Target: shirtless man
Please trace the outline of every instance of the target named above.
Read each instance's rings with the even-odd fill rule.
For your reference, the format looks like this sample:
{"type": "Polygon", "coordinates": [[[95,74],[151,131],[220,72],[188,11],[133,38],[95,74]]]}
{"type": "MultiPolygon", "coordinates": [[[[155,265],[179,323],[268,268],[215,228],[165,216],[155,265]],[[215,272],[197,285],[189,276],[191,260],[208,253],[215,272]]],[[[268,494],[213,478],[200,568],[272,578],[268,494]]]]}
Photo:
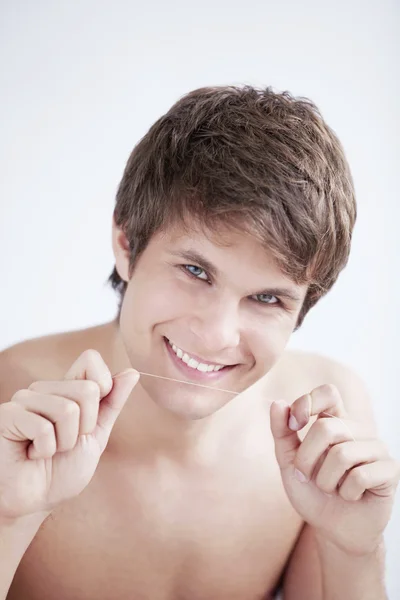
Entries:
{"type": "Polygon", "coordinates": [[[347,261],[356,213],[352,181],[340,143],[310,102],[268,90],[220,87],[197,90],[180,99],[152,128],[132,152],[119,187],[113,222],[114,270],[109,280],[122,297],[117,319],[96,327],[29,340],[2,351],[0,367],[0,597],[10,600],[140,600],[258,600],[270,598],[281,584],[284,600],[381,600],[385,597],[383,533],[392,509],[400,468],[377,437],[371,405],[361,381],[350,369],[328,358],[284,349],[293,331],[300,326],[308,310],[330,289],[347,261]]]}

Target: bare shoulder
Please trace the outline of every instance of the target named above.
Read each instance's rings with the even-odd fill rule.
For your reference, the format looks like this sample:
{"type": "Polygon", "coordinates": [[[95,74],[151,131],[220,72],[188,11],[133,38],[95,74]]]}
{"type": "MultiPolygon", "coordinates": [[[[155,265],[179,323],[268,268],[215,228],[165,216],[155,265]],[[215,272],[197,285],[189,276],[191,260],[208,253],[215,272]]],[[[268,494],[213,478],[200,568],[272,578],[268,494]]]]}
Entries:
{"type": "Polygon", "coordinates": [[[330,385],[337,389],[340,394],[349,417],[369,423],[374,429],[375,425],[375,417],[369,392],[365,381],[353,367],[326,355],[316,353],[294,350],[286,351],[285,361],[291,366],[291,371],[297,374],[300,385],[300,395],[309,392],[316,387],[323,385],[330,385]]]}
{"type": "Polygon", "coordinates": [[[62,379],[73,362],[86,348],[90,347],[90,342],[94,341],[93,336],[96,328],[85,329],[52,334],[29,339],[17,343],[5,349],[0,352],[0,403],[10,400],[16,391],[26,388],[35,381],[44,380],[55,380],[62,379]]]}
{"type": "Polygon", "coordinates": [[[75,331],[53,334],[29,339],[18,343],[2,351],[0,355],[0,360],[1,364],[13,368],[23,368],[24,370],[33,374],[44,373],[57,373],[58,369],[63,367],[65,361],[70,354],[71,349],[75,346],[80,332],[75,331]]]}
{"type": "Polygon", "coordinates": [[[57,334],[57,336],[46,336],[38,338],[33,338],[13,345],[1,351],[0,356],[0,403],[9,401],[16,392],[21,389],[26,389],[29,385],[35,381],[56,378],[57,368],[59,360],[56,349],[62,339],[62,334],[57,334]]]}

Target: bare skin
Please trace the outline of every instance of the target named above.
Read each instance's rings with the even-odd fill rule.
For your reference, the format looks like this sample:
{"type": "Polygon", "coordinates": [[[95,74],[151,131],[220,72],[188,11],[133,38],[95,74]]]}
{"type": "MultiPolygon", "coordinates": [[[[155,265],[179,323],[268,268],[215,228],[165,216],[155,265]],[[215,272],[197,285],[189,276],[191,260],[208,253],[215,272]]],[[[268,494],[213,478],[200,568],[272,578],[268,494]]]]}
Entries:
{"type": "MultiPolygon", "coordinates": [[[[290,280],[255,238],[227,230],[209,236],[194,226],[190,234],[179,225],[153,235],[131,272],[129,245],[123,232],[113,224],[113,248],[116,268],[126,287],[119,321],[77,331],[25,341],[3,352],[0,362],[0,402],[8,402],[16,392],[30,387],[33,382],[61,382],[80,355],[91,348],[101,355],[111,377],[132,366],[138,371],[190,382],[207,383],[211,390],[141,375],[120,413],[91,481],[79,494],[55,507],[22,557],[7,599],[58,600],[97,598],[172,600],[258,600],[270,598],[282,579],[285,599],[321,600],[321,573],[313,532],[305,525],[285,494],[270,425],[270,406],[275,399],[291,403],[321,384],[336,384],[349,414],[372,422],[370,407],[354,378],[330,359],[286,349],[296,324],[308,287],[290,280]],[[238,395],[221,392],[216,388],[224,388],[238,395]]],[[[298,433],[303,440],[315,418],[298,433]]]]}
{"type": "MultiPolygon", "coordinates": [[[[230,407],[230,427],[207,452],[187,453],[183,461],[173,445],[166,446],[161,437],[151,435],[151,448],[141,430],[141,408],[135,406],[135,389],[120,415],[92,481],[80,495],[56,508],[40,529],[20,564],[7,598],[34,600],[99,598],[147,598],[166,600],[208,598],[247,600],[269,598],[277,585],[303,525],[285,495],[274,453],[274,445],[269,424],[269,406],[274,399],[281,398],[291,402],[314,387],[326,382],[328,359],[286,350],[265,381],[238,397],[236,412],[230,407]]],[[[111,322],[97,327],[30,340],[17,345],[6,353],[10,362],[9,395],[35,381],[61,380],[73,361],[87,348],[98,350],[113,374],[131,366],[121,343],[117,322],[111,322]]]]}

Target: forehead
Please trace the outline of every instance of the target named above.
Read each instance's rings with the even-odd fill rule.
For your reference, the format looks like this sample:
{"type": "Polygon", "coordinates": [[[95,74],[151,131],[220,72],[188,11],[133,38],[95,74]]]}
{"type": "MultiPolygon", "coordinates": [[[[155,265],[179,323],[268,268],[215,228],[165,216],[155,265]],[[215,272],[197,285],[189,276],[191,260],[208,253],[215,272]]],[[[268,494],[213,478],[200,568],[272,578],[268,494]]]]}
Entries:
{"type": "Polygon", "coordinates": [[[239,231],[235,228],[220,224],[214,228],[198,225],[194,223],[186,224],[176,223],[161,231],[156,235],[159,244],[162,244],[166,248],[196,247],[206,250],[224,253],[225,250],[241,251],[245,250],[252,253],[261,253],[271,256],[254,237],[243,231],[239,231]]]}

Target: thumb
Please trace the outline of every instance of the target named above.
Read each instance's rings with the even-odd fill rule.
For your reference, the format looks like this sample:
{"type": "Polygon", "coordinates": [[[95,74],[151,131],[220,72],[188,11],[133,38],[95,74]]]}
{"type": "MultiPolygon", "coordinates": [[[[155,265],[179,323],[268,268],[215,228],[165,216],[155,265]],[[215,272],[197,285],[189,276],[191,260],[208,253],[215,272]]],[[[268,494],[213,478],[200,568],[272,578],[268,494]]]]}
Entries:
{"type": "Polygon", "coordinates": [[[112,388],[109,394],[100,401],[97,425],[94,434],[100,445],[102,452],[107,443],[113,427],[127,400],[131,392],[140,378],[139,373],[133,369],[128,369],[119,373],[112,377],[112,388]]]}
{"type": "Polygon", "coordinates": [[[293,465],[297,450],[301,442],[297,432],[291,430],[288,426],[288,421],[290,410],[290,406],[286,403],[282,401],[275,401],[271,404],[270,411],[270,422],[272,434],[275,442],[275,453],[278,464],[281,469],[285,469],[293,465]]]}

